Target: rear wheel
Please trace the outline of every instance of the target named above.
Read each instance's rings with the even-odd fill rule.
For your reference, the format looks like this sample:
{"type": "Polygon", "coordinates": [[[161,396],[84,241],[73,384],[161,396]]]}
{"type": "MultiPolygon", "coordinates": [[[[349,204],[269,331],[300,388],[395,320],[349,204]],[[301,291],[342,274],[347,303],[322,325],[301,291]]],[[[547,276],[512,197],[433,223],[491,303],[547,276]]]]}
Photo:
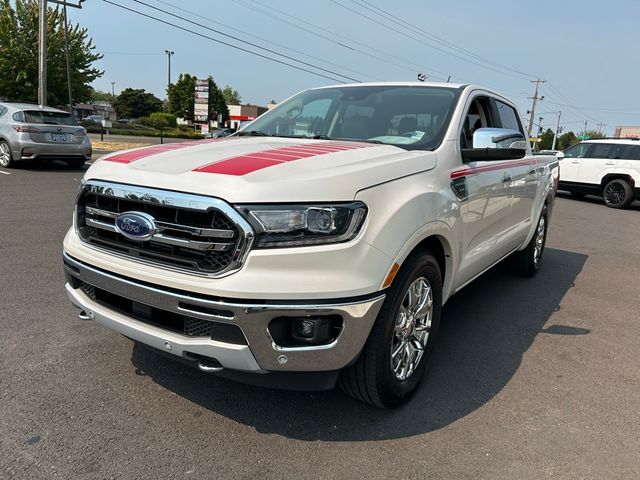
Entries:
{"type": "Polygon", "coordinates": [[[546,243],[547,229],[547,208],[545,204],[542,211],[533,236],[531,240],[525,249],[514,253],[511,258],[511,265],[515,273],[525,276],[532,277],[536,275],[539,270],[546,243]]]}
{"type": "Polygon", "coordinates": [[[429,252],[421,252],[408,258],[389,290],[383,306],[375,322],[368,340],[358,360],[342,372],[339,385],[348,394],[360,400],[381,408],[390,408],[398,406],[408,401],[416,390],[430,362],[434,344],[439,324],[442,299],[442,277],[437,261],[429,252]]]}
{"type": "Polygon", "coordinates": [[[11,168],[16,164],[13,160],[11,151],[7,142],[3,140],[4,141],[0,141],[0,167],[7,168],[11,168]]]}
{"type": "Polygon", "coordinates": [[[631,187],[628,182],[622,179],[613,179],[605,185],[603,192],[603,196],[605,203],[608,207],[620,209],[628,207],[633,202],[633,192],[631,187]]]}

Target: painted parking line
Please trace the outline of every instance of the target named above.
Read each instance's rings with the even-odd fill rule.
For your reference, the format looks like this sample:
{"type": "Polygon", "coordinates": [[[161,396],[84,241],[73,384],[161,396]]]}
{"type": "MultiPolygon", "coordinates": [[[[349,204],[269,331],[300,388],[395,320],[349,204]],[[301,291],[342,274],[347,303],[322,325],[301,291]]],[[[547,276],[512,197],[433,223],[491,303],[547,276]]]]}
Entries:
{"type": "Polygon", "coordinates": [[[10,175],[11,173],[0,170],[0,173],[7,175],[10,175]]]}

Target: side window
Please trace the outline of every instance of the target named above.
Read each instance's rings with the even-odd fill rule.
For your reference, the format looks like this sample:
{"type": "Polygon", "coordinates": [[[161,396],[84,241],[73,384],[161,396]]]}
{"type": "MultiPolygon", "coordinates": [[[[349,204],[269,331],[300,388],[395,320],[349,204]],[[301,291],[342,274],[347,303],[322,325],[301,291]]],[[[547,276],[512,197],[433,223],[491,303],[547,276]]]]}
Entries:
{"type": "Polygon", "coordinates": [[[473,148],[473,132],[479,128],[495,127],[495,123],[493,120],[489,99],[486,97],[480,96],[473,99],[468,109],[464,119],[460,135],[461,148],[473,148]]]}
{"type": "Polygon", "coordinates": [[[623,159],[638,160],[640,161],[640,145],[627,145],[625,150],[621,156],[619,157],[623,159]]]}
{"type": "Polygon", "coordinates": [[[495,101],[497,108],[497,113],[501,123],[502,127],[519,131],[523,133],[517,114],[514,108],[497,100],[495,101]]]}
{"type": "Polygon", "coordinates": [[[0,117],[1,117],[5,114],[7,110],[6,107],[0,106],[0,117]]]}
{"type": "Polygon", "coordinates": [[[586,158],[614,158],[612,156],[615,146],[614,144],[604,143],[596,143],[593,148],[583,157],[586,158]]]}
{"type": "Polygon", "coordinates": [[[19,112],[15,112],[12,117],[13,120],[19,122],[24,122],[23,115],[22,111],[17,111],[19,112]]]}
{"type": "Polygon", "coordinates": [[[590,148],[591,148],[592,144],[588,143],[580,143],[573,146],[564,151],[565,158],[582,158],[586,155],[590,148]]]}

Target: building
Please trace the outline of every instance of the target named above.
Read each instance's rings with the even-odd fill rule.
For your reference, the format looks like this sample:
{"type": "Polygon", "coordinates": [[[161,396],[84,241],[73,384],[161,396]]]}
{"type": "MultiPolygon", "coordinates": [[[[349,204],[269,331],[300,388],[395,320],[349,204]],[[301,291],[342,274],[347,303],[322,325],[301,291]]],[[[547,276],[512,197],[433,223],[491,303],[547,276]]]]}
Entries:
{"type": "Polygon", "coordinates": [[[115,110],[110,102],[99,102],[99,101],[92,104],[86,104],[82,103],[74,105],[73,109],[76,119],[80,120],[92,115],[99,115],[106,119],[114,121],[118,118],[117,117],[115,110]]]}
{"type": "Polygon", "coordinates": [[[620,126],[615,128],[614,137],[621,138],[633,138],[635,139],[640,138],[640,126],[620,126]]]}
{"type": "Polygon", "coordinates": [[[253,120],[268,110],[268,108],[255,105],[227,105],[229,112],[229,119],[227,122],[227,127],[237,129],[242,121],[249,121],[253,120]]]}

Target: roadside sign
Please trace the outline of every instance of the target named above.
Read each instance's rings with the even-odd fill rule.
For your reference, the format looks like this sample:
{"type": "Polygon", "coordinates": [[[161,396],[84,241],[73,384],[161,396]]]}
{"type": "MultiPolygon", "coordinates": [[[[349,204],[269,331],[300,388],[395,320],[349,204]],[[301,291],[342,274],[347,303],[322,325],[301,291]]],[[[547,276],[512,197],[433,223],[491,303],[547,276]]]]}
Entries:
{"type": "Polygon", "coordinates": [[[586,140],[590,139],[590,136],[588,135],[579,135],[577,138],[581,140],[586,140]]]}

